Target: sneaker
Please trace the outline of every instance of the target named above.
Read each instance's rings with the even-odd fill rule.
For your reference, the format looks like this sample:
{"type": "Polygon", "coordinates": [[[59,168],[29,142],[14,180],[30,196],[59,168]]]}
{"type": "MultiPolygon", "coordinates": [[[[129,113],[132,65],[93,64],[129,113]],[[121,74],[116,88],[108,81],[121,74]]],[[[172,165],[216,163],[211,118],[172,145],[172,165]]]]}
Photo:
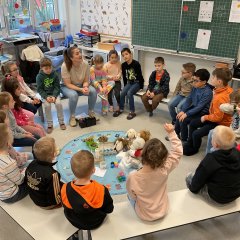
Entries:
{"type": "Polygon", "coordinates": [[[135,116],[136,118],[136,113],[132,112],[130,112],[127,117],[127,120],[130,120],[134,118],[135,116]]]}
{"type": "Polygon", "coordinates": [[[75,116],[71,116],[70,121],[69,119],[69,124],[72,128],[73,127],[77,126],[77,122],[76,121],[75,116]]]}
{"type": "Polygon", "coordinates": [[[100,94],[99,92],[98,97],[106,101],[108,100],[106,95],[104,94],[100,94]]]}
{"type": "Polygon", "coordinates": [[[94,111],[89,111],[88,113],[89,117],[94,118],[95,116],[97,122],[98,121],[100,120],[99,117],[97,117],[94,111]]]}
{"type": "Polygon", "coordinates": [[[117,117],[124,112],[120,110],[121,111],[117,111],[113,113],[113,117],[117,117]]]}
{"type": "Polygon", "coordinates": [[[53,126],[48,126],[47,131],[46,129],[47,133],[47,134],[51,134],[53,131],[53,126]]]}
{"type": "Polygon", "coordinates": [[[109,107],[108,111],[111,112],[113,112],[113,106],[109,106],[109,107]]]}
{"type": "Polygon", "coordinates": [[[152,117],[153,116],[153,112],[149,112],[149,117],[152,117]]]}
{"type": "Polygon", "coordinates": [[[61,123],[63,124],[60,124],[60,129],[62,130],[66,130],[66,126],[65,123],[61,123]]]}
{"type": "Polygon", "coordinates": [[[107,116],[107,112],[106,111],[102,111],[102,115],[105,116],[107,116]]]}

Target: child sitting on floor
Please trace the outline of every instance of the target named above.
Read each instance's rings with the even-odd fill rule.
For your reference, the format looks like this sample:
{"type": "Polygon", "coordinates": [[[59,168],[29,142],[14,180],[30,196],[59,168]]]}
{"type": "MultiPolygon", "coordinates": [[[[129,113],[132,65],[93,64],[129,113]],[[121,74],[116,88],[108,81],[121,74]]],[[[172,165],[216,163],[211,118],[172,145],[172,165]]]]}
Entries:
{"type": "Polygon", "coordinates": [[[17,125],[16,120],[11,110],[12,109],[14,108],[15,102],[11,94],[7,92],[1,92],[0,95],[0,110],[2,110],[6,113],[9,120],[9,126],[12,132],[14,140],[13,143],[14,148],[15,147],[28,146],[33,146],[39,137],[38,135],[34,135],[31,133],[24,130],[24,129],[17,125]]]}
{"type": "MultiPolygon", "coordinates": [[[[17,161],[17,166],[22,168],[22,167],[26,166],[27,163],[33,160],[33,154],[30,152],[19,152],[14,149],[11,143],[10,145],[9,143],[8,148],[8,152],[11,158],[17,161]]],[[[6,123],[8,126],[9,128],[9,120],[6,113],[2,110],[0,110],[0,123],[6,123]]],[[[9,129],[10,131],[10,128],[9,129]]]]}
{"type": "Polygon", "coordinates": [[[232,129],[228,127],[224,126],[218,126],[213,130],[212,143],[213,147],[217,150],[207,154],[201,162],[195,172],[190,174],[186,178],[186,184],[190,191],[194,193],[198,193],[211,203],[217,203],[224,204],[232,202],[240,196],[240,151],[235,148],[235,135],[232,129]]]}
{"type": "Polygon", "coordinates": [[[108,96],[109,108],[109,112],[118,111],[119,111],[120,101],[121,82],[122,72],[121,68],[121,64],[119,60],[118,53],[116,50],[110,50],[109,55],[108,53],[109,61],[104,65],[104,69],[107,75],[106,76],[108,81],[113,81],[116,83],[115,84],[112,90],[109,92],[108,96]],[[113,106],[113,91],[118,105],[114,110],[113,106]]]}
{"type": "Polygon", "coordinates": [[[177,166],[180,160],[183,151],[181,142],[175,133],[174,128],[172,124],[165,124],[164,127],[168,134],[171,145],[171,148],[169,152],[168,151],[163,143],[158,139],[154,138],[146,142],[144,147],[142,151],[142,162],[143,166],[140,170],[130,173],[127,179],[126,187],[127,189],[129,199],[135,210],[138,217],[144,220],[149,221],[153,221],[163,217],[167,214],[168,209],[169,205],[167,193],[167,182],[168,176],[173,169],[177,166]]]}
{"type": "Polygon", "coordinates": [[[11,158],[8,152],[8,146],[12,144],[12,136],[10,131],[6,123],[0,123],[0,131],[1,135],[0,142],[0,200],[6,203],[13,203],[18,201],[25,197],[28,193],[26,183],[24,183],[24,176],[20,171],[15,160],[11,158]]]}
{"type": "Polygon", "coordinates": [[[91,176],[95,170],[94,163],[94,159],[93,154],[86,150],[81,150],[73,155],[71,162],[71,167],[76,179],[73,181],[63,185],[61,192],[62,201],[65,215],[69,222],[78,229],[87,230],[95,229],[101,225],[108,213],[111,213],[113,210],[113,201],[109,193],[108,189],[104,186],[93,180],[91,180],[91,176]]]}
{"type": "Polygon", "coordinates": [[[94,66],[93,65],[90,69],[90,80],[92,85],[96,90],[98,94],[98,95],[102,100],[102,114],[105,115],[107,114],[108,110],[108,95],[110,91],[111,91],[115,84],[115,83],[113,80],[109,81],[107,79],[107,74],[103,68],[104,64],[104,61],[101,55],[96,55],[93,60],[94,66]]]}
{"type": "Polygon", "coordinates": [[[3,66],[4,73],[3,75],[9,74],[15,79],[19,82],[20,88],[21,90],[20,99],[23,103],[23,108],[34,113],[35,114],[36,113],[38,108],[40,107],[42,103],[41,102],[37,97],[35,92],[31,90],[25,82],[23,78],[19,73],[19,69],[15,62],[9,61],[3,66]]]}
{"type": "Polygon", "coordinates": [[[62,184],[60,181],[60,174],[52,167],[57,163],[54,162],[57,152],[56,148],[55,141],[52,137],[43,137],[34,144],[33,151],[35,158],[35,160],[30,163],[26,170],[25,177],[28,187],[30,197],[36,205],[41,207],[45,209],[52,209],[57,207],[61,207],[61,201],[60,192],[62,184]]]}

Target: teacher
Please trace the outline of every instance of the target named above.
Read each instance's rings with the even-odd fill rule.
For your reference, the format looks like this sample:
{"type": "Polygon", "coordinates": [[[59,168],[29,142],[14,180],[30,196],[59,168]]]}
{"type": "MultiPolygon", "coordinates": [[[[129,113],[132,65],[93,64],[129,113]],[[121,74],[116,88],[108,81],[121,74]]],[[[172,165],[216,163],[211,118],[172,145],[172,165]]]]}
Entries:
{"type": "Polygon", "coordinates": [[[95,117],[94,108],[96,102],[97,96],[96,90],[91,86],[89,86],[89,66],[87,62],[83,58],[81,54],[79,49],[75,46],[65,49],[64,56],[64,61],[61,68],[61,74],[63,81],[64,85],[62,87],[62,92],[65,96],[69,98],[69,103],[70,117],[69,124],[71,127],[75,127],[77,125],[75,117],[75,113],[79,96],[85,95],[88,96],[88,113],[90,117],[95,117]]]}

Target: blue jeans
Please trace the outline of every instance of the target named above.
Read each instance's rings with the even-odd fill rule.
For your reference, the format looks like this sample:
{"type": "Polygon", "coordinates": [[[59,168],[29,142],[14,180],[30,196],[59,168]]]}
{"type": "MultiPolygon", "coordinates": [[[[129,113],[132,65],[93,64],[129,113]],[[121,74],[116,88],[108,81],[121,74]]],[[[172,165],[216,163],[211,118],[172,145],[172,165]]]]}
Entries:
{"type": "Polygon", "coordinates": [[[25,182],[18,186],[19,188],[18,192],[12,197],[8,199],[2,200],[3,202],[8,203],[14,203],[22,199],[28,195],[28,190],[27,185],[25,182]]]}
{"type": "Polygon", "coordinates": [[[120,96],[120,110],[124,110],[124,106],[126,94],[128,96],[129,102],[129,107],[131,112],[135,112],[134,98],[134,94],[136,94],[140,89],[139,83],[132,83],[134,84],[127,83],[123,89],[120,96]]]}
{"type": "Polygon", "coordinates": [[[32,147],[39,138],[40,140],[40,136],[33,134],[34,138],[27,137],[18,139],[15,138],[12,145],[14,146],[12,147],[19,147],[30,146],[32,147]]]}
{"type": "Polygon", "coordinates": [[[186,99],[186,97],[179,95],[175,95],[177,96],[172,97],[168,103],[169,112],[172,119],[172,123],[175,124],[176,120],[177,112],[178,114],[181,110],[182,105],[185,103],[186,99]],[[178,109],[175,109],[176,108],[178,109]]]}
{"type": "MultiPolygon", "coordinates": [[[[71,89],[67,88],[66,86],[62,86],[61,88],[63,95],[69,98],[69,108],[71,116],[76,114],[75,113],[79,96],[84,96],[81,92],[71,89]]],[[[89,111],[93,111],[95,106],[97,97],[97,93],[95,89],[91,86],[89,86],[88,104],[88,107],[89,111]]]]}

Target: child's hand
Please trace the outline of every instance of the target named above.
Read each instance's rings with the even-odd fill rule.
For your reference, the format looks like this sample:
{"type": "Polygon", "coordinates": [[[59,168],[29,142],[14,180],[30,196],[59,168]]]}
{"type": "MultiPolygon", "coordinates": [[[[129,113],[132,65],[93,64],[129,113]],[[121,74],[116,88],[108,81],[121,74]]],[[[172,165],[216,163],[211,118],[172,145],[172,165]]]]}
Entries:
{"type": "Polygon", "coordinates": [[[52,103],[55,103],[56,102],[56,98],[52,96],[51,99],[52,99],[52,103]]]}
{"type": "Polygon", "coordinates": [[[171,124],[165,123],[164,126],[165,131],[168,133],[170,133],[174,131],[174,126],[171,124]]]}
{"type": "Polygon", "coordinates": [[[150,96],[148,97],[153,98],[155,96],[154,92],[150,93],[150,96]]]}
{"type": "Polygon", "coordinates": [[[149,90],[147,90],[146,94],[149,98],[151,93],[149,90]]]}
{"type": "Polygon", "coordinates": [[[30,122],[29,120],[28,125],[33,126],[35,126],[35,123],[31,121],[30,122]]]}
{"type": "Polygon", "coordinates": [[[29,138],[33,138],[35,137],[31,134],[33,133],[28,132],[24,134],[24,137],[29,138]]]}
{"type": "Polygon", "coordinates": [[[33,104],[39,104],[40,102],[40,100],[36,98],[33,99],[33,104]]]}

